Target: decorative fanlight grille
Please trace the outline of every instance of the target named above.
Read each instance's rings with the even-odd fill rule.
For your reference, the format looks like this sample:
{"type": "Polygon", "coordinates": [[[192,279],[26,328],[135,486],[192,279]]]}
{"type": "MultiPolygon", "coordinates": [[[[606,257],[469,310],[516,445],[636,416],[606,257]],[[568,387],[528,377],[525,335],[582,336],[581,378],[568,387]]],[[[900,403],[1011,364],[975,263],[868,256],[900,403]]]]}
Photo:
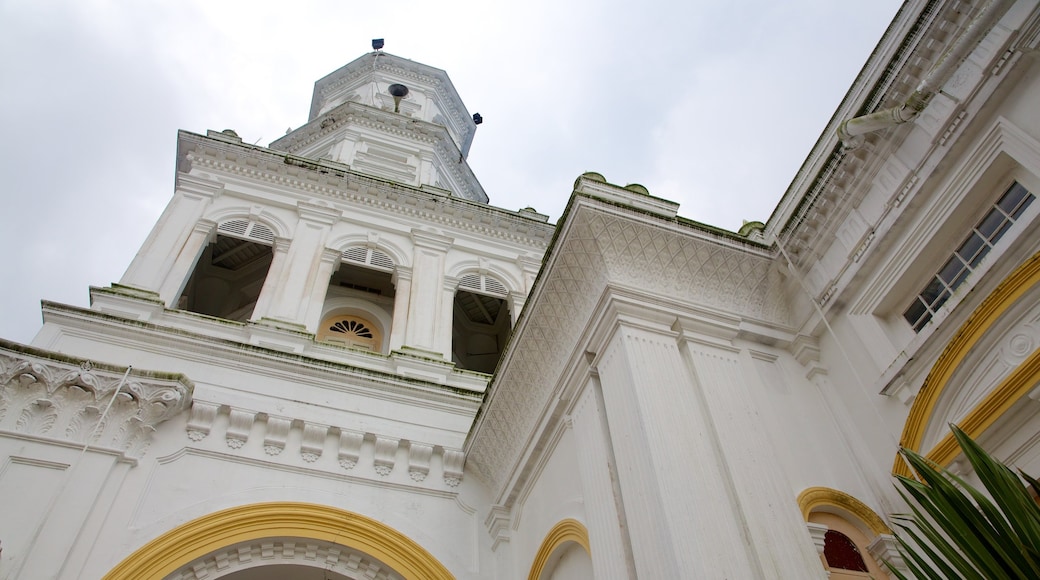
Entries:
{"type": "Polygon", "coordinates": [[[480,274],[473,273],[462,276],[459,283],[459,288],[502,297],[507,296],[508,291],[504,285],[496,279],[480,274]]]}
{"type": "Polygon", "coordinates": [[[248,239],[261,242],[267,244],[273,244],[274,238],[274,234],[272,230],[263,224],[252,221],[240,219],[226,221],[220,224],[218,228],[219,233],[236,237],[248,239]]]}
{"type": "Polygon", "coordinates": [[[374,336],[371,330],[361,322],[354,320],[342,320],[335,323],[329,327],[329,331],[340,333],[353,335],[358,337],[371,339],[374,336]]]}
{"type": "Polygon", "coordinates": [[[393,271],[395,265],[392,259],[386,254],[376,249],[359,246],[360,247],[353,247],[343,251],[342,256],[343,261],[359,264],[385,271],[393,271]]]}

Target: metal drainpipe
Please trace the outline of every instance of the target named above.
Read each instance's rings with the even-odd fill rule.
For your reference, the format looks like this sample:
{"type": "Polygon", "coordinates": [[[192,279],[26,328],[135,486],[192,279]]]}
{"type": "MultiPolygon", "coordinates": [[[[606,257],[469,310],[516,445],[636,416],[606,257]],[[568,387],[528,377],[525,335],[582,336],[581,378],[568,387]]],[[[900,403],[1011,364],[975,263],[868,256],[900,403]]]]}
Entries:
{"type": "Polygon", "coordinates": [[[916,89],[905,102],[897,106],[843,121],[837,131],[839,137],[846,146],[856,146],[862,142],[862,135],[884,129],[914,120],[928,105],[933,97],[948,80],[970,53],[1010,6],[1013,0],[992,0],[975,18],[929,72],[916,89]]]}

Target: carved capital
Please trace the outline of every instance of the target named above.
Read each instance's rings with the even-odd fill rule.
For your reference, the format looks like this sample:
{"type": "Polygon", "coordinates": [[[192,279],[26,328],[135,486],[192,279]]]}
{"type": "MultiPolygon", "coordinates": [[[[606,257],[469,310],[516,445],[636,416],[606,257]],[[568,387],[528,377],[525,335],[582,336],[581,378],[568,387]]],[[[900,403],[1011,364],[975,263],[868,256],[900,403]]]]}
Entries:
{"type": "Polygon", "coordinates": [[[73,358],[0,340],[0,430],[16,431],[29,436],[43,436],[78,443],[86,443],[116,451],[131,458],[139,457],[151,441],[150,435],[158,425],[185,410],[190,406],[193,384],[183,375],[168,375],[145,371],[132,371],[121,385],[125,369],[73,358]]]}

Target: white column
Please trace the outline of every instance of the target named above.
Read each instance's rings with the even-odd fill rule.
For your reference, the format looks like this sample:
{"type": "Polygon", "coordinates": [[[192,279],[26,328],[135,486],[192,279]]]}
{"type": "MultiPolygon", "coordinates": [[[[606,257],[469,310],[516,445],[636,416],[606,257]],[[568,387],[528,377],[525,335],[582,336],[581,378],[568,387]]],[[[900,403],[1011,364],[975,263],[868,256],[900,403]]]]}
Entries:
{"type": "Polygon", "coordinates": [[[452,360],[454,316],[454,302],[460,279],[453,277],[443,277],[441,308],[435,327],[435,333],[436,351],[442,353],[446,360],[452,360]]]}
{"type": "Polygon", "coordinates": [[[331,277],[340,264],[342,252],[333,249],[325,248],[321,254],[320,260],[313,284],[310,289],[310,294],[307,301],[307,311],[305,321],[307,331],[316,334],[321,320],[321,316],[331,277]]]}
{"type": "Polygon", "coordinates": [[[201,255],[210,241],[212,235],[218,224],[212,220],[200,219],[196,224],[165,277],[159,289],[159,295],[165,305],[169,308],[174,307],[201,255]]]}
{"type": "Polygon", "coordinates": [[[759,416],[760,400],[752,395],[752,386],[762,389],[757,372],[742,363],[739,350],[730,341],[737,329],[713,322],[681,320],[676,326],[680,331],[679,344],[691,370],[692,386],[701,400],[727,472],[725,482],[730,497],[732,517],[742,525],[749,554],[756,558],[760,572],[767,577],[788,578],[821,578],[825,575],[797,504],[794,493],[772,449],[773,443],[759,416]]]}
{"type": "MultiPolygon", "coordinates": [[[[333,224],[338,220],[341,214],[335,209],[309,202],[298,202],[299,219],[291,241],[282,271],[276,279],[270,273],[264,284],[263,293],[273,282],[274,288],[267,314],[263,317],[279,322],[301,327],[305,327],[305,320],[309,307],[310,290],[314,284],[320,283],[319,276],[323,270],[322,264],[324,244],[333,224]]],[[[328,285],[327,276],[323,284],[328,285]]]]}
{"type": "MultiPolygon", "coordinates": [[[[597,360],[605,410],[618,471],[618,478],[637,576],[645,578],[755,578],[761,576],[742,530],[739,509],[734,500],[724,458],[718,453],[716,438],[678,347],[675,333],[664,327],[621,317],[597,360]]],[[[764,477],[761,473],[749,483],[757,484],[764,477]]],[[[778,574],[774,577],[813,577],[778,574]]]]}
{"type": "Polygon", "coordinates": [[[177,186],[174,196],[119,282],[126,286],[157,292],[178,259],[206,209],[223,190],[224,185],[179,173],[177,177],[177,186]]]}
{"type": "Polygon", "coordinates": [[[273,257],[267,276],[259,294],[256,305],[250,320],[257,321],[268,316],[271,303],[279,281],[285,268],[291,241],[284,238],[274,238],[272,245],[273,257]]]}
{"type": "Polygon", "coordinates": [[[392,324],[390,331],[389,346],[390,351],[398,350],[404,344],[408,322],[408,314],[410,301],[411,281],[411,268],[396,266],[393,276],[393,281],[395,288],[395,293],[392,324]]]}
{"type": "MultiPolygon", "coordinates": [[[[404,346],[420,349],[433,353],[443,353],[443,339],[437,336],[440,316],[444,296],[443,287],[444,269],[446,252],[451,246],[453,240],[446,236],[414,229],[412,235],[414,251],[411,286],[409,294],[408,321],[404,346]]],[[[450,326],[448,332],[448,341],[450,345],[450,326]]]]}
{"type": "Polygon", "coordinates": [[[615,462],[597,381],[590,377],[571,415],[571,423],[575,437],[576,447],[582,451],[578,455],[578,467],[581,477],[583,505],[585,509],[595,578],[600,579],[626,579],[635,577],[634,563],[631,558],[627,528],[619,512],[621,497],[616,485],[617,477],[615,462]]]}

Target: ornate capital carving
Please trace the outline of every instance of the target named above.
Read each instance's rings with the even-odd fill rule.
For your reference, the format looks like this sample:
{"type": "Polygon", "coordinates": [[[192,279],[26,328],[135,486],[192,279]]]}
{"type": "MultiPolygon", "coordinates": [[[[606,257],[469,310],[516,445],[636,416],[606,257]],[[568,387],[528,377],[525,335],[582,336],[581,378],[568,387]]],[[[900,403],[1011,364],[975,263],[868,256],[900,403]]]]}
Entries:
{"type": "Polygon", "coordinates": [[[0,345],[0,429],[35,436],[60,439],[76,443],[87,443],[119,452],[132,458],[139,457],[150,442],[150,436],[158,425],[185,410],[190,406],[193,385],[182,375],[166,375],[145,371],[132,371],[124,384],[119,387],[125,370],[2,341],[0,345]]]}

